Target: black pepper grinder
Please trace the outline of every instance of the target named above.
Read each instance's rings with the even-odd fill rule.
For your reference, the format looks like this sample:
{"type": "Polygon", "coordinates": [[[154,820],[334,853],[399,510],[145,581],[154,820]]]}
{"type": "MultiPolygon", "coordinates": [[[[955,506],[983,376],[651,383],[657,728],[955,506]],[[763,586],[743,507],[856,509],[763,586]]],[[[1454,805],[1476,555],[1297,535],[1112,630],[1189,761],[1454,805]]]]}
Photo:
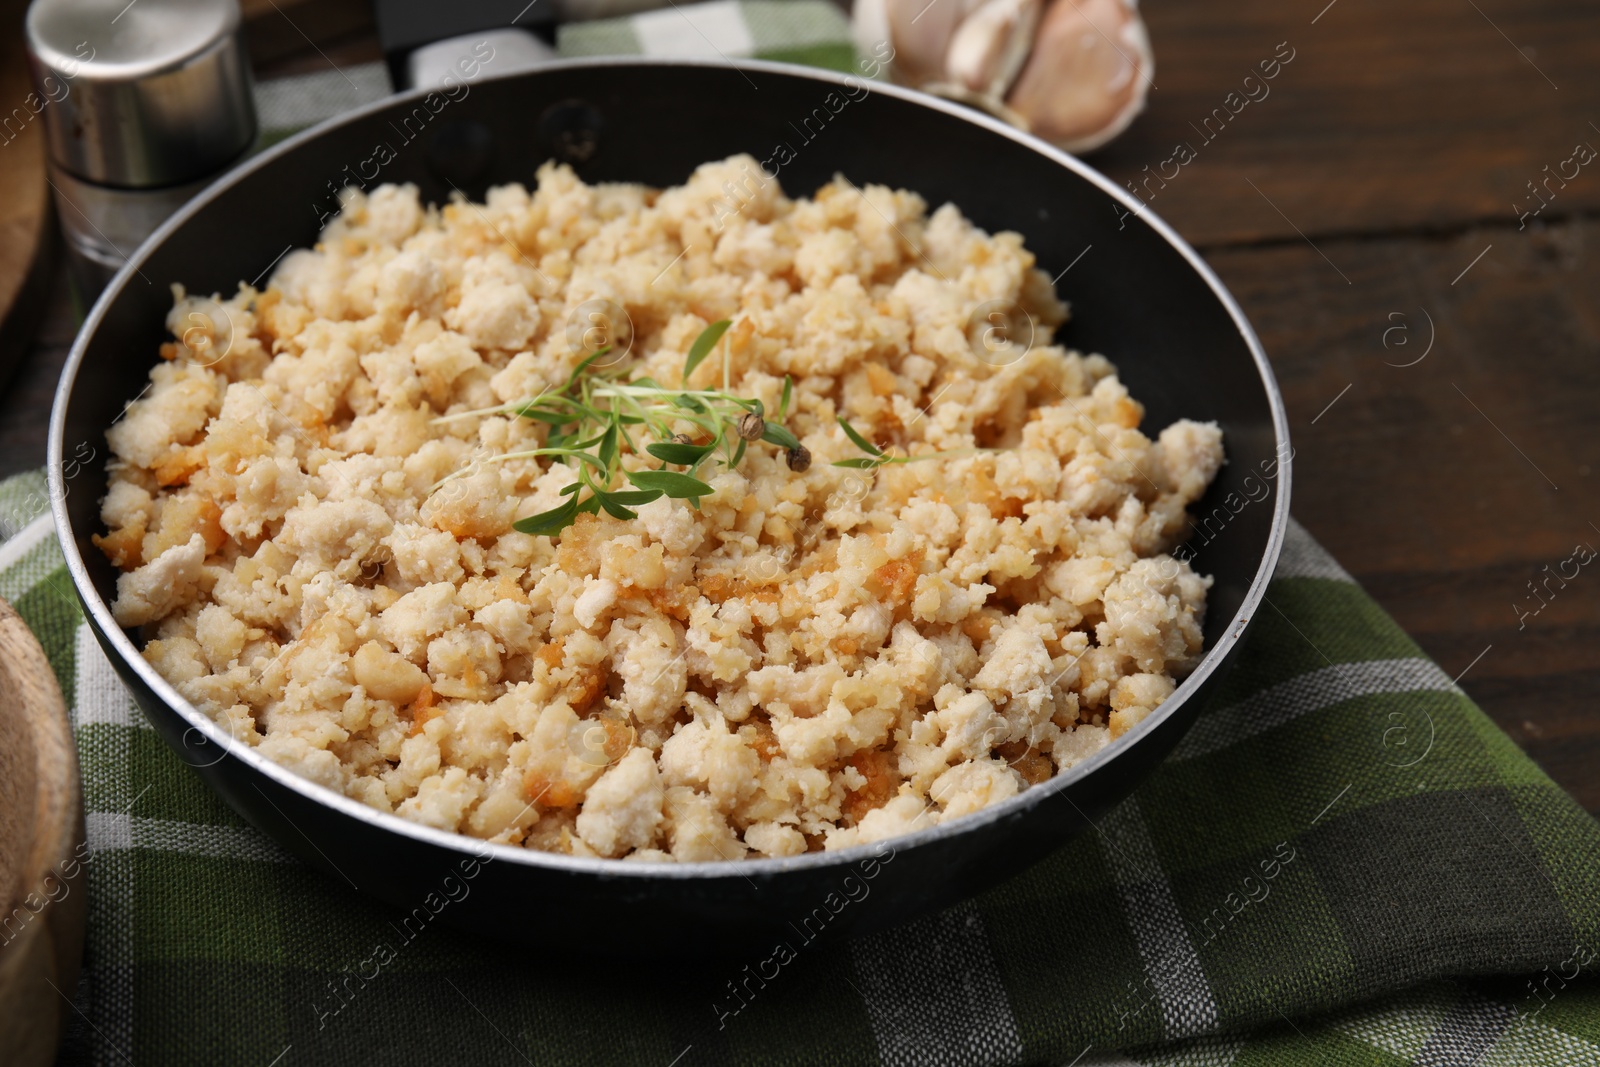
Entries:
{"type": "Polygon", "coordinates": [[[95,296],[151,232],[209,182],[250,151],[256,139],[257,125],[238,0],[34,0],[27,13],[26,30],[30,64],[47,131],[55,202],[75,273],[88,298],[95,296]]]}

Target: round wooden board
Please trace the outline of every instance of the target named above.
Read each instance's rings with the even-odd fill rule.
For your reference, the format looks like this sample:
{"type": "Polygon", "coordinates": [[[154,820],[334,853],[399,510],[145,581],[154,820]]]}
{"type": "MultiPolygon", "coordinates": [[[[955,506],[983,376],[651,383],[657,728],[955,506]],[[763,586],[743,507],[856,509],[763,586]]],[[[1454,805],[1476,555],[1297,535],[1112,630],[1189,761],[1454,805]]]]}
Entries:
{"type": "Polygon", "coordinates": [[[41,646],[9,604],[0,599],[0,905],[6,910],[0,916],[0,1062],[11,1067],[43,1067],[52,1063],[78,978],[87,914],[83,812],[77,758],[63,697],[41,646]]]}
{"type": "Polygon", "coordinates": [[[45,308],[44,294],[50,279],[56,243],[50,191],[46,176],[46,139],[39,110],[40,98],[34,93],[26,59],[23,24],[26,0],[0,0],[0,135],[0,386],[9,378],[25,354],[45,308]]]}

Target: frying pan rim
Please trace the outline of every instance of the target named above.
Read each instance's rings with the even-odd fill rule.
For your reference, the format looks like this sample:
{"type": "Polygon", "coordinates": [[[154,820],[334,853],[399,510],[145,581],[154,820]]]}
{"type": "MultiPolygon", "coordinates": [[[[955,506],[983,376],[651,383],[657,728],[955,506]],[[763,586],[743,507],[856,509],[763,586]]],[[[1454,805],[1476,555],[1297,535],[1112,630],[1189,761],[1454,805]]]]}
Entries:
{"type": "Polygon", "coordinates": [[[757,60],[732,63],[695,59],[608,56],[558,60],[533,69],[488,76],[477,81],[504,81],[588,68],[691,68],[762,72],[836,86],[869,85],[871,90],[979,127],[1032,150],[1095,186],[1148,226],[1181,255],[1226,310],[1255,363],[1271,412],[1278,465],[1278,484],[1266,548],[1250,586],[1221,637],[1163,704],[1119,739],[1086,760],[995,805],[930,828],[844,849],[773,858],[644,864],[615,859],[590,859],[506,845],[428,827],[371,807],[294,773],[234,740],[157,673],[118,624],[91,580],[66,510],[63,466],[66,413],[89,344],[111,305],[147,258],[196,213],[255,171],[344,126],[400,104],[419,101],[435,89],[423,88],[393,95],[318,123],[247,159],[209,185],[146,239],[107,285],[76,335],[54,397],[47,456],[51,508],[61,549],[79,597],[96,630],[141,682],[195,731],[222,751],[218,766],[229,757],[309,801],[382,830],[465,856],[604,879],[695,881],[726,878],[768,879],[803,870],[834,868],[979,832],[1039,805],[1094,773],[1109,773],[1116,762],[1175,714],[1231,653],[1260,604],[1280,554],[1287,529],[1293,458],[1285,407],[1269,361],[1251,325],[1227,288],[1188,243],[1149,207],[1073,156],[984,114],[914,90],[813,67],[757,60]]]}

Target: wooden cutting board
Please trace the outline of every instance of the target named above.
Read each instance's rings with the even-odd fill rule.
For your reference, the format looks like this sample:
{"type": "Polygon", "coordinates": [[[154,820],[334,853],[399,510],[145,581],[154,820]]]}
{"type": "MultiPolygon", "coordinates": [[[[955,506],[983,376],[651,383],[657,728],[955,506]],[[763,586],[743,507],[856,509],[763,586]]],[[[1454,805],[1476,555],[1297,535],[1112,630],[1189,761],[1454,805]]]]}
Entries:
{"type": "Polygon", "coordinates": [[[0,1063],[12,1067],[46,1067],[53,1062],[64,1022],[74,1011],[69,999],[74,994],[82,952],[87,912],[83,811],[77,759],[64,701],[42,647],[8,603],[0,599],[0,908],[0,1063]]]}
{"type": "Polygon", "coordinates": [[[56,252],[56,236],[45,164],[46,152],[42,116],[32,113],[39,105],[39,97],[28,98],[33,91],[25,57],[23,18],[27,4],[22,0],[0,0],[0,119],[6,120],[0,127],[0,387],[9,379],[21,360],[45,310],[45,294],[56,252]]]}

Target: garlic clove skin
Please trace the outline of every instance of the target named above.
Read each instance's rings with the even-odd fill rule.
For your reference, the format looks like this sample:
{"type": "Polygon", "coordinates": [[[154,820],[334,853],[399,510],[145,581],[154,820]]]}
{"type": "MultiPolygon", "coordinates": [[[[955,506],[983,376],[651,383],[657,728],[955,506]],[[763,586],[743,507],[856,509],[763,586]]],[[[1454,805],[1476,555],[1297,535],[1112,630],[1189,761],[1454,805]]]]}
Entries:
{"type": "Polygon", "coordinates": [[[971,92],[985,96],[1003,96],[1027,61],[1043,7],[1043,0],[986,0],[961,22],[950,39],[944,63],[944,78],[971,92]]]}
{"type": "Polygon", "coordinates": [[[889,45],[888,56],[892,67],[895,56],[891,39],[887,10],[887,0],[855,0],[852,13],[852,34],[858,55],[865,56],[875,56],[884,54],[881,50],[884,45],[889,45]]]}
{"type": "Polygon", "coordinates": [[[1155,67],[1147,33],[1134,0],[1054,0],[1043,14],[1029,58],[1006,97],[1006,105],[1024,118],[1030,131],[1068,152],[1082,153],[1100,147],[1125,129],[1142,109],[1155,67]]]}
{"type": "Polygon", "coordinates": [[[890,73],[895,81],[914,87],[944,79],[944,63],[951,40],[962,21],[977,4],[978,0],[857,0],[853,20],[857,44],[865,53],[872,53],[880,42],[887,41],[894,49],[890,73]]]}

